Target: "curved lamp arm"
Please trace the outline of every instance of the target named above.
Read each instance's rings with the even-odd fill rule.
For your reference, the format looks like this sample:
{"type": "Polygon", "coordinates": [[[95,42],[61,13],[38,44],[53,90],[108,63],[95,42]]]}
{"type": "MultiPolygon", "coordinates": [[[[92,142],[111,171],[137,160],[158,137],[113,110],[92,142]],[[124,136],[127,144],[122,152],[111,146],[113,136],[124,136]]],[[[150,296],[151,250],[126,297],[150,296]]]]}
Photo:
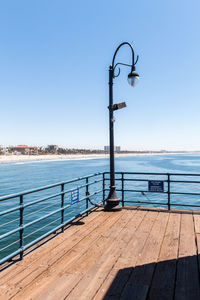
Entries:
{"type": "Polygon", "coordinates": [[[133,69],[138,60],[139,56],[138,55],[135,62],[134,57],[134,50],[131,44],[127,42],[124,42],[120,44],[116,50],[113,57],[112,64],[112,66],[113,70],[116,66],[116,65],[120,64],[132,67],[132,69],[133,69]],[[128,45],[130,47],[132,54],[132,65],[125,64],[119,63],[118,62],[115,66],[115,58],[119,50],[123,45],[128,45]]]}

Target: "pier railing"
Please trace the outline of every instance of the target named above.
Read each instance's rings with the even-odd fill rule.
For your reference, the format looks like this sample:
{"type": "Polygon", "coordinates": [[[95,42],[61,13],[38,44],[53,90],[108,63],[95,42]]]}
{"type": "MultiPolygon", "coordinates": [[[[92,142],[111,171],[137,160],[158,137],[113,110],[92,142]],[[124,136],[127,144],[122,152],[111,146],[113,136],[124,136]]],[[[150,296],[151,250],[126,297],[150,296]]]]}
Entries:
{"type": "MultiPolygon", "coordinates": [[[[109,184],[110,176],[109,172],[102,172],[83,177],[50,185],[16,194],[0,197],[0,265],[16,257],[22,259],[24,254],[33,246],[51,235],[59,231],[63,232],[65,227],[78,217],[88,212],[98,204],[105,201],[109,191],[109,184]]],[[[122,206],[127,205],[162,207],[168,209],[174,208],[200,210],[200,174],[168,173],[124,172],[116,172],[116,190],[121,200],[122,206]]]]}
{"type": "MultiPolygon", "coordinates": [[[[169,210],[172,208],[199,210],[200,206],[200,174],[171,173],[128,172],[116,172],[116,188],[118,195],[121,199],[122,206],[127,205],[164,207],[169,210]]],[[[105,191],[109,191],[109,172],[105,172],[104,175],[105,187],[105,191]]]]}
{"type": "Polygon", "coordinates": [[[0,265],[18,255],[22,259],[25,251],[43,239],[59,230],[64,231],[64,227],[79,216],[90,211],[96,204],[102,201],[103,197],[103,190],[102,186],[103,178],[102,173],[98,173],[64,182],[60,182],[52,185],[45,186],[40,188],[6,196],[0,198],[0,265]]]}

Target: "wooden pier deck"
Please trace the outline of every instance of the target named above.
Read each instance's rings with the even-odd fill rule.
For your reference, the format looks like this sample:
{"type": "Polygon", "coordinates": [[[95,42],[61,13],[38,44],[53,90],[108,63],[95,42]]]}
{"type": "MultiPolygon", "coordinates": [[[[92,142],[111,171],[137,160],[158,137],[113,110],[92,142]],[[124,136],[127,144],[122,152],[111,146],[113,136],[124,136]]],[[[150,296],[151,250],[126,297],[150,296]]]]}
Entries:
{"type": "Polygon", "coordinates": [[[76,222],[66,230],[25,256],[23,260],[15,263],[0,273],[0,299],[46,299],[74,299],[96,299],[127,299],[142,300],[146,299],[157,300],[171,299],[184,300],[200,299],[199,269],[200,235],[200,215],[192,212],[171,212],[153,209],[133,208],[126,208],[119,212],[104,212],[100,208],[76,222]]]}

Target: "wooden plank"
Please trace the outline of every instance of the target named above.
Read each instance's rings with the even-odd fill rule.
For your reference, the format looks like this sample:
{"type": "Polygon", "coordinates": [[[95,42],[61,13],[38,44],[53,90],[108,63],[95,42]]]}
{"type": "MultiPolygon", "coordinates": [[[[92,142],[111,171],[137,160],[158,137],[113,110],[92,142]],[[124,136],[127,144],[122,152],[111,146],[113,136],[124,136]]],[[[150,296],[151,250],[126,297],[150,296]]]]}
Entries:
{"type": "Polygon", "coordinates": [[[132,287],[132,294],[136,294],[135,288],[138,284],[144,287],[145,292],[147,285],[149,290],[152,279],[156,263],[158,259],[160,250],[164,236],[169,217],[169,213],[163,213],[159,212],[158,216],[154,224],[146,242],[141,254],[138,258],[136,265],[129,279],[129,280],[122,293],[122,299],[126,294],[128,288],[130,294],[130,287],[132,287]]]}
{"type": "Polygon", "coordinates": [[[180,242],[179,249],[179,256],[177,264],[177,273],[175,291],[175,300],[181,299],[184,300],[188,299],[189,300],[193,300],[200,299],[199,275],[198,268],[197,254],[197,250],[195,240],[194,224],[192,215],[183,214],[181,222],[180,242]]]}
{"type": "Polygon", "coordinates": [[[200,272],[200,234],[196,233],[196,237],[197,247],[198,263],[198,269],[200,272]]]}
{"type": "Polygon", "coordinates": [[[14,294],[15,294],[29,284],[36,278],[42,275],[42,273],[46,271],[52,265],[59,261],[71,251],[72,253],[74,247],[88,236],[93,231],[96,235],[95,230],[99,227],[104,227],[105,221],[108,220],[111,222],[113,218],[111,213],[105,214],[101,212],[101,215],[90,223],[83,225],[82,229],[74,235],[74,237],[69,240],[64,238],[65,233],[68,237],[67,230],[62,236],[64,242],[60,244],[60,248],[56,244],[57,237],[50,242],[44,245],[46,255],[39,249],[33,252],[33,258],[36,254],[37,258],[33,264],[30,261],[31,257],[27,256],[21,263],[27,267],[16,276],[5,283],[2,289],[2,295],[9,295],[10,298],[14,294]],[[51,248],[51,243],[53,241],[54,248],[51,248]],[[27,263],[27,259],[30,263],[30,264],[27,263]]]}
{"type": "Polygon", "coordinates": [[[123,295],[119,298],[122,300],[146,300],[148,291],[148,285],[144,285],[136,283],[128,283],[125,290],[124,289],[123,295]]]}
{"type": "Polygon", "coordinates": [[[194,219],[195,230],[196,234],[200,234],[200,215],[194,215],[196,214],[193,215],[194,219]]]}
{"type": "Polygon", "coordinates": [[[124,228],[122,228],[116,238],[96,262],[88,271],[83,277],[76,287],[72,291],[65,299],[92,299],[101,285],[103,283],[104,279],[112,268],[118,258],[123,251],[127,244],[133,236],[134,232],[138,227],[142,221],[144,217],[147,212],[137,212],[134,218],[131,219],[124,228]]]}
{"type": "Polygon", "coordinates": [[[145,216],[140,225],[135,232],[124,250],[121,255],[113,266],[111,270],[96,294],[94,298],[95,300],[104,299],[108,299],[113,298],[118,299],[124,287],[127,282],[129,277],[136,262],[138,256],[140,256],[143,248],[153,225],[158,215],[158,212],[148,212],[145,216]]]}
{"type": "Polygon", "coordinates": [[[170,214],[169,220],[163,242],[161,248],[160,254],[158,260],[151,285],[148,300],[169,300],[173,299],[176,271],[176,262],[178,254],[179,239],[180,219],[180,214],[170,214]]]}
{"type": "MultiPolygon", "coordinates": [[[[66,277],[71,277],[70,274],[76,277],[76,280],[79,280],[80,272],[78,274],[77,270],[79,270],[81,266],[80,262],[83,256],[85,258],[85,253],[91,248],[91,255],[93,250],[95,254],[98,248],[104,243],[105,239],[102,238],[102,243],[95,242],[97,239],[97,242],[102,233],[110,228],[112,233],[112,226],[116,224],[118,219],[126,213],[124,210],[123,212],[107,213],[103,214],[104,218],[104,222],[94,230],[91,232],[74,247],[69,251],[58,261],[46,268],[44,272],[41,273],[30,282],[30,279],[27,284],[23,279],[23,287],[26,286],[21,292],[18,287],[18,292],[20,292],[17,296],[16,299],[25,298],[23,299],[28,299],[28,297],[39,299],[42,293],[54,289],[54,286],[56,286],[56,281],[59,280],[62,276],[66,277]],[[96,244],[96,250],[94,248],[96,244]]],[[[74,286],[70,286],[71,290],[74,286]]]]}

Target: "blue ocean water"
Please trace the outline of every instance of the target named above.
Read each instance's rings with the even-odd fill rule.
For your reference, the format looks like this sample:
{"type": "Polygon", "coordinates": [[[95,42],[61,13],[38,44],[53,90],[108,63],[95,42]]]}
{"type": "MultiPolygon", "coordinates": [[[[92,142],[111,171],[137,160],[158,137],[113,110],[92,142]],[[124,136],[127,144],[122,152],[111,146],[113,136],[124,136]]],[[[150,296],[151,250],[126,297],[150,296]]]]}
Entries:
{"type": "MultiPolygon", "coordinates": [[[[67,160],[47,161],[18,162],[2,163],[0,165],[0,197],[6,195],[14,193],[22,192],[25,190],[32,189],[51,184],[83,176],[97,172],[108,171],[109,169],[109,159],[105,158],[100,159],[67,160]]],[[[200,173],[200,155],[186,154],[188,155],[180,154],[175,155],[164,155],[120,157],[116,157],[116,171],[139,172],[162,172],[185,173],[200,173]]]]}
{"type": "MultiPolygon", "coordinates": [[[[67,160],[47,161],[12,162],[0,164],[0,197],[15,193],[20,193],[26,190],[35,189],[40,187],[57,183],[99,172],[109,171],[109,158],[99,158],[97,159],[67,160]]],[[[116,158],[116,171],[121,172],[144,172],[175,173],[193,173],[200,174],[200,154],[178,154],[176,155],[159,155],[119,157],[116,158]]],[[[47,218],[24,229],[24,245],[28,244],[43,234],[59,225],[61,221],[61,215],[60,212],[47,218]]],[[[24,224],[27,224],[35,220],[60,208],[61,202],[61,197],[59,196],[36,205],[28,207],[24,210],[24,224]]],[[[0,235],[4,234],[18,227],[20,219],[19,210],[12,213],[0,217],[0,235]]],[[[0,241],[0,259],[18,249],[19,245],[19,231],[0,241]]],[[[140,193],[125,192],[125,199],[128,200],[136,199],[138,201],[158,202],[162,204],[167,203],[167,194],[149,194],[147,199],[140,193]]],[[[190,203],[194,205],[200,205],[200,196],[196,195],[171,195],[171,202],[176,209],[176,203],[190,203]]],[[[187,184],[181,183],[171,183],[171,192],[175,191],[200,193],[200,184],[196,183],[191,183],[187,184]]],[[[66,210],[65,217],[65,221],[85,209],[85,201],[66,210]]],[[[24,204],[37,200],[50,195],[48,189],[42,193],[38,194],[31,194],[24,197],[24,204]]],[[[12,208],[19,205],[19,196],[18,198],[0,202],[0,211],[12,208]]],[[[125,184],[125,188],[147,191],[147,182],[129,182],[125,184]]],[[[90,193],[94,192],[97,188],[102,188],[102,183],[90,187],[90,193]]],[[[147,179],[166,180],[166,176],[159,176],[159,179],[152,176],[146,176],[147,179]]],[[[94,196],[93,201],[98,201],[102,199],[102,193],[94,196]]],[[[51,194],[60,192],[60,186],[51,190],[51,194]]],[[[70,193],[65,199],[65,205],[70,203],[70,193]]],[[[119,179],[116,183],[118,190],[122,187],[119,179]]],[[[190,177],[191,180],[200,180],[196,177],[190,177]]],[[[80,196],[85,197],[85,188],[80,196]]],[[[166,181],[164,187],[167,192],[167,185],[166,181]]],[[[77,184],[69,186],[75,188],[77,184]]],[[[173,178],[180,181],[179,177],[173,178]]],[[[119,174],[116,178],[121,179],[119,174]]],[[[107,188],[109,185],[109,181],[107,181],[107,188]]],[[[137,174],[137,178],[141,178],[137,174]]],[[[184,180],[184,176],[180,179],[184,180]]],[[[119,195],[121,198],[121,191],[119,195]]]]}

